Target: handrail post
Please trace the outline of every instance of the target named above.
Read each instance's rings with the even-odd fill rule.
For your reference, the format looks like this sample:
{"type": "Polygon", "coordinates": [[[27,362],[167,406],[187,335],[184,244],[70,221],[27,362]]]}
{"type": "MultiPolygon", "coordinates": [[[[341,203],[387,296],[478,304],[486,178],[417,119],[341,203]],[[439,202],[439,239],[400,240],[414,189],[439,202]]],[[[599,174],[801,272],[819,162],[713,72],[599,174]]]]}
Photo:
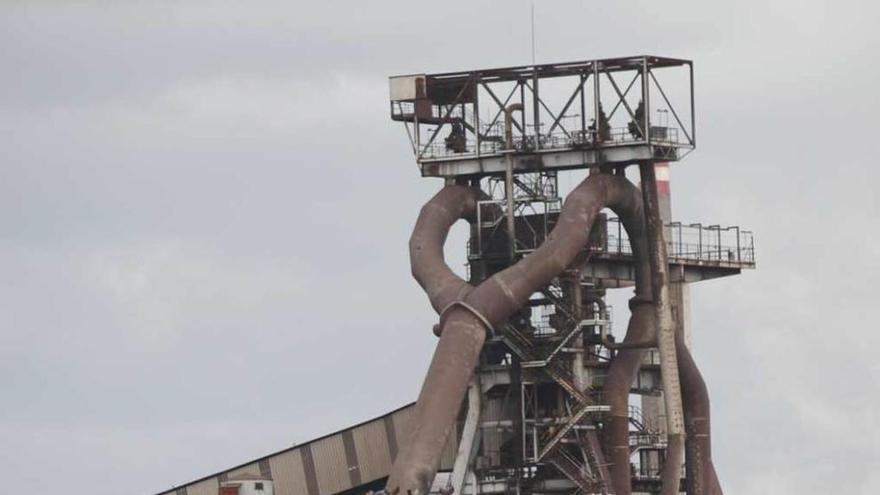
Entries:
{"type": "Polygon", "coordinates": [[[683,226],[680,222],[678,225],[678,256],[680,257],[684,257],[682,254],[682,232],[683,226]]]}
{"type": "Polygon", "coordinates": [[[737,263],[741,262],[740,247],[740,231],[739,226],[736,226],[736,233],[737,253],[737,263]]]}
{"type": "Polygon", "coordinates": [[[702,260],[702,232],[703,228],[702,225],[698,225],[698,259],[702,260]]]}
{"type": "Polygon", "coordinates": [[[622,250],[622,223],[618,217],[617,223],[618,225],[618,236],[617,234],[618,246],[617,251],[618,255],[623,255],[622,250]]]}

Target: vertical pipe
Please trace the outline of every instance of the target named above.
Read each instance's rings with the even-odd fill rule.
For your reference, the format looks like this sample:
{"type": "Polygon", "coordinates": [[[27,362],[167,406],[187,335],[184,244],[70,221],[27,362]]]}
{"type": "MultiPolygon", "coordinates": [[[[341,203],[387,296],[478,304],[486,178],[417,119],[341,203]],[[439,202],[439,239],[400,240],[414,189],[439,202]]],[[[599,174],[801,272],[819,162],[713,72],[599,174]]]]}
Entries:
{"type": "Polygon", "coordinates": [[[482,240],[482,215],[481,211],[482,209],[480,204],[478,201],[476,209],[476,223],[477,245],[477,251],[481,256],[483,251],[482,240]]]}
{"type": "Polygon", "coordinates": [[[514,149],[513,142],[513,111],[524,111],[521,105],[514,104],[504,108],[505,116],[505,133],[506,149],[505,190],[507,210],[507,226],[509,242],[509,255],[511,262],[515,259],[516,253],[516,241],[514,211],[515,206],[513,186],[513,153],[514,149]]]}
{"type": "MultiPolygon", "coordinates": [[[[629,396],[632,385],[647,351],[645,347],[626,347],[620,349],[612,360],[604,386],[605,399],[610,408],[608,421],[603,430],[607,458],[610,464],[609,471],[612,493],[619,495],[631,495],[631,480],[629,432],[629,396]]],[[[635,265],[635,296],[628,302],[631,313],[623,343],[627,344],[648,342],[656,339],[652,290],[650,284],[651,274],[645,233],[643,208],[639,200],[639,205],[627,216],[620,215],[620,224],[628,219],[629,223],[625,225],[635,265]]]]}
{"type": "Polygon", "coordinates": [[[506,160],[505,178],[506,214],[506,222],[508,234],[509,248],[509,257],[512,263],[515,258],[516,254],[516,240],[514,210],[515,207],[513,185],[513,161],[512,150],[508,149],[505,156],[506,160]]]}
{"type": "Polygon", "coordinates": [[[658,199],[656,174],[653,161],[640,162],[640,169],[650,264],[652,275],[652,289],[657,330],[657,345],[660,356],[661,377],[666,408],[667,434],[667,452],[662,474],[663,487],[660,495],[675,495],[679,493],[685,433],[681,389],[677,363],[675,331],[671,308],[668,267],[668,259],[658,199]]]}
{"type": "Polygon", "coordinates": [[[687,346],[683,325],[679,325],[677,333],[677,351],[684,401],[686,428],[687,477],[686,491],[688,495],[722,495],[712,459],[711,444],[711,423],[709,398],[705,382],[687,346]]]}

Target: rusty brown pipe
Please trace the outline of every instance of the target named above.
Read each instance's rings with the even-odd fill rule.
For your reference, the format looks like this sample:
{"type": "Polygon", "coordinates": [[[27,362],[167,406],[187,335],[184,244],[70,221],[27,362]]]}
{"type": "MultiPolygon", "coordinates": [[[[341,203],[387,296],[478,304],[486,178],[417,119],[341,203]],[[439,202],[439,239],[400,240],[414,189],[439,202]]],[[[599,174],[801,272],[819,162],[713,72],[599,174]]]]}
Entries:
{"type": "Polygon", "coordinates": [[[631,314],[623,343],[611,363],[603,390],[610,409],[605,438],[606,451],[611,465],[609,469],[612,487],[616,495],[629,495],[631,491],[631,480],[629,438],[629,414],[628,401],[631,385],[640,367],[643,358],[647,350],[643,345],[647,343],[655,344],[656,339],[654,311],[651,282],[651,268],[648,258],[647,242],[645,236],[645,222],[642,201],[638,200],[638,211],[632,212],[624,226],[628,235],[635,264],[635,294],[629,303],[631,314]]]}
{"type": "MultiPolygon", "coordinates": [[[[479,201],[492,199],[479,188],[460,185],[449,185],[442,189],[424,205],[421,210],[409,242],[410,261],[413,276],[425,291],[434,309],[439,314],[452,302],[462,299],[473,287],[466,281],[453,272],[445,262],[443,248],[451,227],[456,221],[463,219],[472,223],[476,221],[479,201]]],[[[485,212],[494,221],[502,215],[500,207],[491,203],[485,212]]],[[[442,330],[439,324],[434,326],[433,333],[439,337],[442,330]]]]}
{"type": "Polygon", "coordinates": [[[488,331],[501,324],[526,302],[534,291],[549,284],[553,278],[565,269],[587,243],[590,229],[599,212],[605,207],[611,208],[626,222],[633,222],[632,211],[638,211],[638,189],[623,177],[598,172],[589,176],[567,198],[555,228],[536,251],[516,264],[498,273],[469,292],[462,302],[446,306],[441,317],[442,334],[415,407],[412,430],[392,469],[387,485],[388,493],[423,495],[427,493],[436,473],[442,452],[454,423],[488,331]]]}
{"type": "Polygon", "coordinates": [[[422,207],[409,242],[410,261],[413,276],[427,294],[433,308],[439,313],[451,303],[460,299],[473,287],[453,272],[445,262],[443,248],[451,226],[460,219],[476,221],[478,201],[489,198],[479,188],[460,185],[451,185],[443,188],[422,207]]]}
{"type": "Polygon", "coordinates": [[[679,325],[677,332],[677,352],[681,381],[686,431],[686,440],[685,447],[687,459],[686,468],[686,494],[691,495],[723,495],[712,460],[711,447],[711,434],[710,405],[707,387],[690,351],[684,343],[683,327],[679,325]]]}
{"type": "MultiPolygon", "coordinates": [[[[638,348],[654,341],[654,320],[650,304],[651,296],[649,265],[645,257],[644,225],[640,203],[637,210],[626,217],[637,219],[626,227],[636,265],[636,295],[630,302],[632,314],[624,341],[615,345],[620,350],[611,365],[604,389],[611,410],[606,432],[606,448],[610,456],[612,485],[618,495],[630,494],[628,399],[629,389],[646,350],[638,348]]],[[[410,240],[410,251],[413,275],[429,296],[432,305],[439,313],[452,302],[466,295],[473,287],[454,273],[444,262],[443,247],[450,228],[458,219],[475,220],[478,201],[489,198],[478,188],[457,185],[444,187],[423,207],[410,240]]],[[[688,436],[687,446],[688,460],[687,493],[698,495],[706,493],[721,494],[711,457],[709,407],[705,384],[687,348],[681,345],[682,337],[678,335],[677,345],[688,436]]]]}
{"type": "MultiPolygon", "coordinates": [[[[722,495],[711,457],[710,416],[708,392],[704,381],[689,350],[684,343],[683,326],[676,324],[674,334],[675,355],[680,387],[682,412],[684,419],[685,433],[683,446],[681,435],[670,435],[663,478],[664,493],[677,493],[683,449],[687,452],[686,492],[690,495],[722,495]]],[[[630,385],[639,368],[644,353],[637,350],[620,351],[612,363],[605,386],[605,392],[611,407],[611,418],[606,435],[606,444],[612,463],[611,469],[612,485],[618,495],[628,495],[631,491],[631,475],[629,467],[628,433],[628,395],[630,385]]],[[[643,340],[639,336],[646,336],[658,327],[654,320],[665,310],[670,317],[668,294],[665,303],[667,308],[660,307],[665,301],[657,301],[654,307],[643,305],[634,308],[633,303],[651,301],[654,287],[665,284],[668,288],[668,274],[664,273],[666,266],[663,250],[655,250],[648,268],[656,273],[648,273],[652,282],[650,286],[636,284],[636,295],[631,302],[632,315],[625,342],[631,340],[643,340]]],[[[643,178],[650,188],[654,188],[652,174],[646,177],[642,166],[643,178]]],[[[655,237],[659,232],[659,218],[654,214],[655,237]]],[[[634,255],[637,264],[645,258],[638,256],[634,248],[634,255]]],[[[644,281],[645,271],[637,271],[637,276],[641,274],[644,281]]],[[[646,203],[656,199],[646,195],[646,203]]],[[[656,339],[656,335],[651,335],[647,340],[656,339]]]]}
{"type": "MultiPolygon", "coordinates": [[[[688,348],[684,343],[683,326],[677,324],[675,341],[686,430],[685,450],[687,454],[687,484],[685,488],[688,495],[723,495],[720,487],[711,457],[711,435],[709,398],[705,382],[688,348]]],[[[614,490],[617,495],[627,495],[631,493],[631,481],[629,445],[628,397],[631,384],[640,366],[645,350],[633,349],[619,352],[613,360],[604,387],[605,395],[610,407],[610,420],[606,427],[606,448],[611,462],[610,471],[614,490]]],[[[640,274],[642,280],[650,280],[650,272],[646,273],[645,259],[635,247],[633,251],[637,266],[636,277],[636,296],[629,302],[632,314],[624,342],[649,342],[655,339],[655,316],[649,284],[638,282],[640,274]]],[[[646,252],[645,240],[641,238],[642,255],[646,252]]],[[[628,233],[638,227],[627,228],[628,233]]]]}
{"type": "MultiPolygon", "coordinates": [[[[631,481],[629,435],[629,414],[628,401],[631,386],[648,349],[642,348],[628,348],[619,351],[613,359],[603,388],[610,410],[605,432],[606,453],[609,457],[611,484],[616,495],[631,495],[631,481]]],[[[636,286],[637,295],[630,300],[631,314],[624,342],[633,341],[651,341],[655,335],[653,303],[650,298],[650,289],[647,282],[636,286]]]]}
{"type": "MultiPolygon", "coordinates": [[[[712,460],[711,443],[710,405],[706,384],[688,348],[684,344],[683,327],[679,326],[676,331],[676,349],[681,386],[686,430],[685,450],[687,459],[685,492],[689,495],[723,495],[712,460]]],[[[634,349],[619,352],[612,362],[604,389],[611,410],[605,433],[606,447],[611,465],[609,469],[615,495],[627,495],[631,494],[631,473],[629,467],[629,427],[627,413],[629,388],[644,356],[645,350],[634,349]]],[[[632,312],[626,340],[637,339],[653,332],[654,324],[653,306],[648,301],[637,307],[632,307],[637,298],[630,301],[632,312]]]]}
{"type": "MultiPolygon", "coordinates": [[[[648,349],[656,346],[656,340],[651,332],[652,337],[640,339],[624,339],[624,341],[614,341],[609,333],[602,332],[600,335],[600,341],[603,346],[614,351],[626,349],[648,349]]],[[[629,242],[632,252],[644,253],[643,247],[644,243],[644,239],[638,234],[630,237],[629,242]],[[639,242],[640,246],[633,247],[633,242],[639,242]],[[633,241],[634,237],[638,241],[633,241]]],[[[647,260],[633,253],[635,259],[636,269],[636,279],[643,280],[648,280],[649,272],[642,274],[638,273],[640,262],[644,263],[643,269],[648,271],[647,260]],[[639,278],[641,274],[643,278],[639,278]]],[[[599,309],[602,315],[607,314],[605,301],[600,298],[592,301],[599,305],[599,309]]],[[[636,291],[637,295],[640,291],[649,291],[650,287],[646,286],[644,282],[636,282],[636,291]]],[[[635,304],[643,298],[637,298],[635,297],[630,300],[629,304],[631,312],[635,304]]],[[[629,235],[630,230],[625,226],[624,228],[629,235]]],[[[625,335],[629,335],[629,322],[627,331],[625,335]]],[[[650,298],[643,301],[650,303],[650,298]]],[[[645,292],[647,295],[651,292],[645,292]]]]}
{"type": "Polygon", "coordinates": [[[515,103],[504,108],[505,116],[505,181],[506,217],[509,243],[508,250],[511,263],[516,257],[515,221],[514,216],[515,212],[514,183],[513,168],[514,170],[513,154],[514,150],[512,124],[513,126],[513,112],[524,112],[523,105],[519,103],[515,103]]]}

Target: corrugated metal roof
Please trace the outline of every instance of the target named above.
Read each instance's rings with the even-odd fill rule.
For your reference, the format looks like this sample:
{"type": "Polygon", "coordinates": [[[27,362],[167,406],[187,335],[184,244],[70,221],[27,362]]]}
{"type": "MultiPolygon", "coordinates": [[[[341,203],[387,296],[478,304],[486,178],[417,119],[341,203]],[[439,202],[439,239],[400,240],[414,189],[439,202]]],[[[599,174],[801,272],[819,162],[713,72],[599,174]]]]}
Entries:
{"type": "MultiPolygon", "coordinates": [[[[277,495],[331,495],[386,477],[401,443],[408,436],[414,403],[410,403],[383,415],[335,432],[204,477],[160,493],[160,495],[180,494],[193,495],[215,495],[220,480],[247,475],[269,477],[274,480],[274,490],[277,495]]],[[[453,438],[449,443],[442,467],[449,470],[454,459],[457,438],[453,438]]]]}

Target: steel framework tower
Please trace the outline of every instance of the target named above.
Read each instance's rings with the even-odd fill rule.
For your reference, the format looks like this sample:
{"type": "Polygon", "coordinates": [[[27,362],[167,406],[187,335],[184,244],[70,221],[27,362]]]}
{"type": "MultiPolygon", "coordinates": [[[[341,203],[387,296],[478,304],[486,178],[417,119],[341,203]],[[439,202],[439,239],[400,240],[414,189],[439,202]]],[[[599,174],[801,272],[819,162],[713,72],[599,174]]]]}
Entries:
{"type": "Polygon", "coordinates": [[[679,485],[689,494],[721,494],[710,458],[708,400],[702,380],[686,346],[687,283],[736,274],[755,265],[753,234],[735,227],[689,225],[670,221],[666,166],[684,157],[696,147],[692,62],[642,55],[635,57],[390,78],[391,118],[404,123],[422,176],[445,178],[445,188],[423,208],[410,245],[414,273],[442,317],[434,332],[442,337],[417,404],[415,431],[399,455],[386,488],[389,493],[638,493],[679,493],[679,485]],[[468,281],[460,280],[442,263],[442,248],[449,226],[460,218],[469,220],[468,281]],[[612,312],[604,301],[608,290],[635,286],[626,338],[612,327],[612,312]],[[436,475],[436,454],[453,430],[459,432],[459,448],[454,470],[436,475]],[[563,201],[558,185],[559,170],[589,169],[589,177],[563,201]],[[625,169],[636,164],[642,180],[641,192],[626,180],[625,169]],[[651,411],[646,415],[635,403],[640,395],[651,411]]]}

